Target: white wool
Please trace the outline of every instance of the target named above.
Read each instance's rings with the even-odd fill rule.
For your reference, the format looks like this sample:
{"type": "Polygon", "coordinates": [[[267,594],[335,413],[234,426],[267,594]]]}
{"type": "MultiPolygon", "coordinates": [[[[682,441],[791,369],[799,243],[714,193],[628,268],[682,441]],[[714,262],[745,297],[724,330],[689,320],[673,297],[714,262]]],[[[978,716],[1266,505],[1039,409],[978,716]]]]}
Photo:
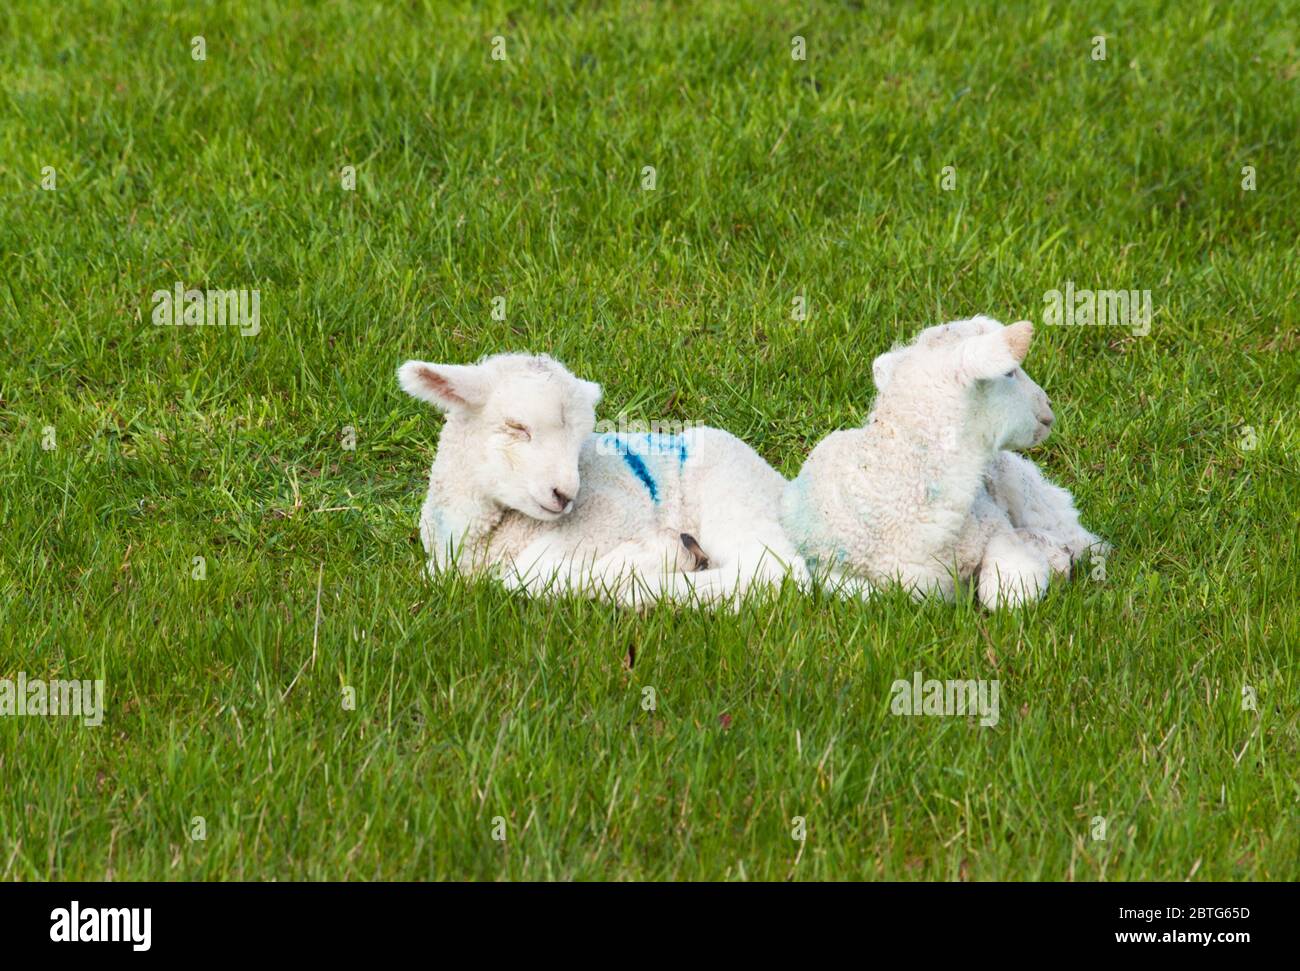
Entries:
{"type": "Polygon", "coordinates": [[[721,430],[696,426],[677,434],[593,434],[600,386],[578,378],[547,356],[497,355],[470,366],[408,361],[397,371],[401,388],[447,413],[419,522],[431,574],[444,569],[492,573],[511,587],[537,594],[575,593],[639,605],[662,599],[716,603],[755,588],[775,587],[787,573],[802,581],[807,575],[779,525],[779,507],[785,480],[745,443],[721,430]]]}
{"type": "Polygon", "coordinates": [[[1033,334],[1028,321],[1006,327],[991,318],[977,317],[925,329],[910,345],[882,354],[872,366],[879,394],[863,428],[835,432],[819,443],[783,496],[782,521],[791,539],[810,565],[850,592],[866,595],[872,586],[897,582],[918,595],[954,596],[956,581],[979,576],[978,595],[985,606],[1014,605],[1041,596],[1051,573],[1069,572],[1070,564],[1088,548],[1105,548],[1097,537],[1083,529],[1068,493],[1047,481],[1033,464],[1008,450],[1032,447],[1046,438],[1053,418],[1046,395],[1020,367],[1033,334]]]}

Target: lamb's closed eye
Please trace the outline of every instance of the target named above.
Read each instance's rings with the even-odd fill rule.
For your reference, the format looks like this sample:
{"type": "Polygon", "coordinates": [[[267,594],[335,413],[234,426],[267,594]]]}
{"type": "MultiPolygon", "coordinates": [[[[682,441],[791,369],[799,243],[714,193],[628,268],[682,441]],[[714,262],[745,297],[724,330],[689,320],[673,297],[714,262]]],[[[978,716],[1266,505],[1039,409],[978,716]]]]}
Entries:
{"type": "Polygon", "coordinates": [[[531,433],[528,427],[522,423],[508,419],[503,426],[514,436],[524,441],[531,441],[531,433]]]}

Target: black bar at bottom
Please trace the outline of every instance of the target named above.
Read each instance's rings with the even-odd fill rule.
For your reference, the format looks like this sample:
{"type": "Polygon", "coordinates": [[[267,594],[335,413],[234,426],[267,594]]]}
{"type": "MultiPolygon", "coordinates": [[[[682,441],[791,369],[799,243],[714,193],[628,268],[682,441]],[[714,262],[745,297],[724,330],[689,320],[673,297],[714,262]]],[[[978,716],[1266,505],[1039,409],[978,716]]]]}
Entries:
{"type": "Polygon", "coordinates": [[[449,947],[490,960],[568,955],[613,959],[644,955],[649,959],[772,957],[787,950],[794,960],[829,946],[865,957],[898,950],[922,956],[1036,953],[1046,944],[1073,953],[1171,947],[1176,954],[1195,949],[1229,958],[1262,943],[1277,948],[1293,938],[1299,893],[1293,884],[388,884],[53,883],[0,885],[0,926],[6,957],[33,952],[94,957],[107,954],[141,960],[198,956],[212,961],[250,956],[374,960],[377,948],[410,947],[435,958],[449,947]]]}

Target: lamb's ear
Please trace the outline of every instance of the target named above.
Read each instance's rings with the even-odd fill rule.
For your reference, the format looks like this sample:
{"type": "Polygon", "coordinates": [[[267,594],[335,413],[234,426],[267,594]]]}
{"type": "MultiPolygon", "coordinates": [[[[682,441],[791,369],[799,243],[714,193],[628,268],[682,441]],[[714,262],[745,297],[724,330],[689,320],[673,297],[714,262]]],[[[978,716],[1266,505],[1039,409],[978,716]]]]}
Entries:
{"type": "Polygon", "coordinates": [[[872,366],[874,383],[877,390],[883,390],[891,379],[895,367],[898,362],[899,356],[896,352],[890,351],[879,355],[873,362],[872,366]]]}
{"type": "Polygon", "coordinates": [[[447,365],[411,360],[403,364],[397,371],[399,384],[408,394],[432,404],[445,411],[461,408],[481,406],[486,400],[488,388],[486,373],[481,366],[447,365]]]}
{"type": "Polygon", "coordinates": [[[990,379],[1003,375],[1019,366],[1026,356],[1033,334],[1033,325],[1028,321],[1021,321],[984,335],[969,338],[961,342],[960,368],[963,376],[969,380],[990,379]]]}
{"type": "Polygon", "coordinates": [[[588,401],[591,407],[593,412],[603,397],[603,390],[600,384],[590,381],[579,379],[579,384],[583,398],[588,401]]]}

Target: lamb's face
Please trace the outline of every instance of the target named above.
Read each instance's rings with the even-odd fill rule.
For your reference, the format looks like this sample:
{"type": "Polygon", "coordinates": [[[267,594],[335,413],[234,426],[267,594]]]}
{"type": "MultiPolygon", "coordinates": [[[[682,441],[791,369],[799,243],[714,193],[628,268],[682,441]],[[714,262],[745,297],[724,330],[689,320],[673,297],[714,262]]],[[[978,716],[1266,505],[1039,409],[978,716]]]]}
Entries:
{"type": "Polygon", "coordinates": [[[583,445],[595,426],[595,407],[601,394],[599,385],[578,379],[557,362],[545,356],[499,355],[472,366],[439,365],[410,360],[399,369],[399,380],[405,390],[446,410],[449,424],[457,425],[457,442],[464,443],[475,453],[466,462],[469,485],[479,496],[538,520],[555,520],[570,511],[580,488],[579,457],[583,445]]]}
{"type": "Polygon", "coordinates": [[[995,436],[999,439],[998,448],[1015,450],[1033,447],[1047,438],[1054,418],[1047,395],[1020,366],[999,377],[977,381],[973,388],[973,406],[972,419],[982,427],[1000,430],[995,436]]]}
{"type": "Polygon", "coordinates": [[[991,318],[980,317],[927,328],[910,345],[879,356],[872,365],[876,387],[883,393],[888,386],[903,389],[934,405],[935,421],[956,421],[958,416],[943,413],[944,403],[955,403],[964,413],[964,421],[997,449],[1023,449],[1039,444],[1048,436],[1054,417],[1046,394],[1021,367],[1032,337],[1032,325],[1026,321],[1006,327],[991,318]]]}
{"type": "Polygon", "coordinates": [[[473,437],[484,445],[482,482],[497,503],[542,521],[556,519],[570,511],[580,488],[579,459],[582,445],[594,429],[594,406],[600,392],[584,393],[582,383],[565,369],[516,373],[496,384],[482,408],[472,419],[477,432],[473,437]]]}

